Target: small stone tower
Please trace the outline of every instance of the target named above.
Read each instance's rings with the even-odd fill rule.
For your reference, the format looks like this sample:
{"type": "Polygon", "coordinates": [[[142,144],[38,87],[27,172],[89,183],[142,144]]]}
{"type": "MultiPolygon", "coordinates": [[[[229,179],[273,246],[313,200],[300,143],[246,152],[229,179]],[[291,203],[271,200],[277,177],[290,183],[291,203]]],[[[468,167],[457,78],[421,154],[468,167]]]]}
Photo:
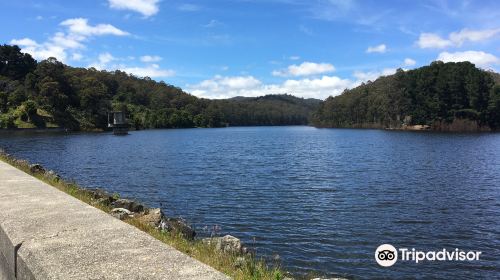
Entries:
{"type": "Polygon", "coordinates": [[[114,111],[116,112],[112,112],[108,113],[108,126],[109,128],[113,128],[113,133],[116,135],[128,135],[129,125],[126,119],[125,112],[121,111],[114,111]]]}

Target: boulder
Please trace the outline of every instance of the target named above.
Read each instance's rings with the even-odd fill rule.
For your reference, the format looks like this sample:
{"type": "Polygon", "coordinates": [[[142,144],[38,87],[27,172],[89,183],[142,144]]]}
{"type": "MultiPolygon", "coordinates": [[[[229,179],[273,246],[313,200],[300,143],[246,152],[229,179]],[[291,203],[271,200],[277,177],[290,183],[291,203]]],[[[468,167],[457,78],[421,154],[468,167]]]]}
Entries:
{"type": "MultiPolygon", "coordinates": [[[[100,189],[87,189],[86,191],[92,198],[94,200],[92,204],[95,205],[99,204],[110,205],[117,199],[112,196],[105,191],[100,189]]],[[[122,207],[115,207],[118,208],[124,208],[122,207]]]]}
{"type": "Polygon", "coordinates": [[[243,248],[241,242],[238,238],[235,237],[230,235],[225,235],[227,236],[220,237],[206,238],[202,240],[205,243],[210,245],[214,245],[216,250],[228,253],[232,253],[236,254],[243,253],[243,248]]]}
{"type": "Polygon", "coordinates": [[[93,199],[97,199],[111,197],[106,191],[99,189],[87,189],[86,191],[91,195],[93,199]]]}
{"type": "Polygon", "coordinates": [[[128,211],[137,212],[135,213],[143,212],[145,208],[144,205],[128,199],[117,199],[116,201],[112,202],[113,207],[118,208],[124,208],[130,210],[128,211]]]}
{"type": "Polygon", "coordinates": [[[42,165],[38,164],[32,164],[28,167],[30,168],[30,172],[33,173],[44,173],[46,172],[42,165]]]}
{"type": "Polygon", "coordinates": [[[112,216],[120,220],[124,220],[124,219],[129,217],[133,217],[133,213],[130,211],[126,209],[122,208],[115,208],[110,211],[111,216],[112,216]]]}
{"type": "Polygon", "coordinates": [[[165,231],[180,234],[185,238],[189,240],[193,240],[196,235],[196,233],[183,219],[177,218],[173,218],[163,217],[160,223],[159,228],[165,231]]]}
{"type": "Polygon", "coordinates": [[[155,208],[153,209],[147,209],[144,214],[138,218],[139,221],[145,224],[147,224],[154,227],[158,227],[159,226],[161,221],[164,216],[160,208],[155,208]]]}

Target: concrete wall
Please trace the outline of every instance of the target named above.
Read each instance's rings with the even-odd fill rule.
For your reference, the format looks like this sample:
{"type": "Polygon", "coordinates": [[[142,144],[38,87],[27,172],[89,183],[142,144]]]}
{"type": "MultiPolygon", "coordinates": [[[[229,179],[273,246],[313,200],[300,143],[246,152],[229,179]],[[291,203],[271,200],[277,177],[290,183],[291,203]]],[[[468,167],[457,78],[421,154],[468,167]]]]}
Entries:
{"type": "Polygon", "coordinates": [[[27,174],[5,163],[0,160],[0,280],[21,279],[229,279],[225,275],[161,242],[133,227],[50,186],[27,174]]]}

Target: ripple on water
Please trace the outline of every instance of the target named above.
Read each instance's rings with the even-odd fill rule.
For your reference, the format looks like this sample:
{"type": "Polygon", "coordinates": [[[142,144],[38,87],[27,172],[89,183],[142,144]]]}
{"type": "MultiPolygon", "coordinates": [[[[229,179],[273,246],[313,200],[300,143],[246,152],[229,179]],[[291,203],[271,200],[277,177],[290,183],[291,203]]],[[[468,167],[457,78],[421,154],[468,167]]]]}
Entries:
{"type": "Polygon", "coordinates": [[[193,223],[202,235],[209,234],[213,225],[221,226],[220,234],[232,234],[257,248],[258,255],[270,257],[277,253],[286,269],[301,274],[313,271],[332,276],[336,275],[361,278],[412,278],[495,279],[500,273],[500,134],[453,134],[393,132],[389,131],[317,129],[306,127],[247,128],[132,131],[128,137],[115,137],[109,133],[77,134],[34,134],[0,133],[0,147],[20,157],[38,162],[83,185],[99,187],[144,201],[152,206],[161,207],[170,215],[179,215],[193,223]],[[445,248],[483,251],[482,261],[471,263],[444,262],[419,264],[401,263],[389,269],[378,267],[373,259],[374,248],[383,243],[390,243],[394,246],[435,250],[445,248]]]}

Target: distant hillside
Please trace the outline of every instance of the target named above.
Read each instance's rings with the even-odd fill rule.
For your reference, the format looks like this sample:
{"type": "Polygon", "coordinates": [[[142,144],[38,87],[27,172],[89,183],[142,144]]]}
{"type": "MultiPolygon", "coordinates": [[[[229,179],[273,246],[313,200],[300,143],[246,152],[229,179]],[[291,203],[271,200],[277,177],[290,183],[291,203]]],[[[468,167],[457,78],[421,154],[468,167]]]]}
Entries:
{"type": "Polygon", "coordinates": [[[212,127],[243,125],[292,125],[307,124],[309,116],[316,109],[320,101],[302,99],[287,95],[275,95],[256,98],[238,98],[226,100],[210,100],[195,97],[174,86],[146,78],[139,78],[121,71],[98,71],[94,69],[76,68],[65,65],[53,58],[37,62],[28,54],[23,54],[17,46],[0,45],[0,128],[31,128],[60,127],[76,130],[102,130],[107,128],[107,112],[114,110],[126,111],[132,126],[136,128],[167,128],[212,127]]]}
{"type": "Polygon", "coordinates": [[[235,126],[264,125],[308,125],[311,114],[316,111],[321,101],[318,99],[307,99],[295,97],[291,95],[284,94],[282,95],[268,95],[260,97],[237,97],[229,99],[213,101],[222,112],[225,117],[225,121],[230,125],[235,126]]]}
{"type": "Polygon", "coordinates": [[[449,131],[474,131],[496,129],[500,129],[500,78],[499,74],[478,69],[472,64],[468,62],[452,63],[434,62],[431,65],[408,71],[398,70],[396,74],[380,78],[373,82],[369,82],[353,89],[347,90],[339,96],[327,98],[315,113],[312,121],[315,126],[327,127],[405,128],[414,125],[425,125],[434,130],[449,131]]]}

